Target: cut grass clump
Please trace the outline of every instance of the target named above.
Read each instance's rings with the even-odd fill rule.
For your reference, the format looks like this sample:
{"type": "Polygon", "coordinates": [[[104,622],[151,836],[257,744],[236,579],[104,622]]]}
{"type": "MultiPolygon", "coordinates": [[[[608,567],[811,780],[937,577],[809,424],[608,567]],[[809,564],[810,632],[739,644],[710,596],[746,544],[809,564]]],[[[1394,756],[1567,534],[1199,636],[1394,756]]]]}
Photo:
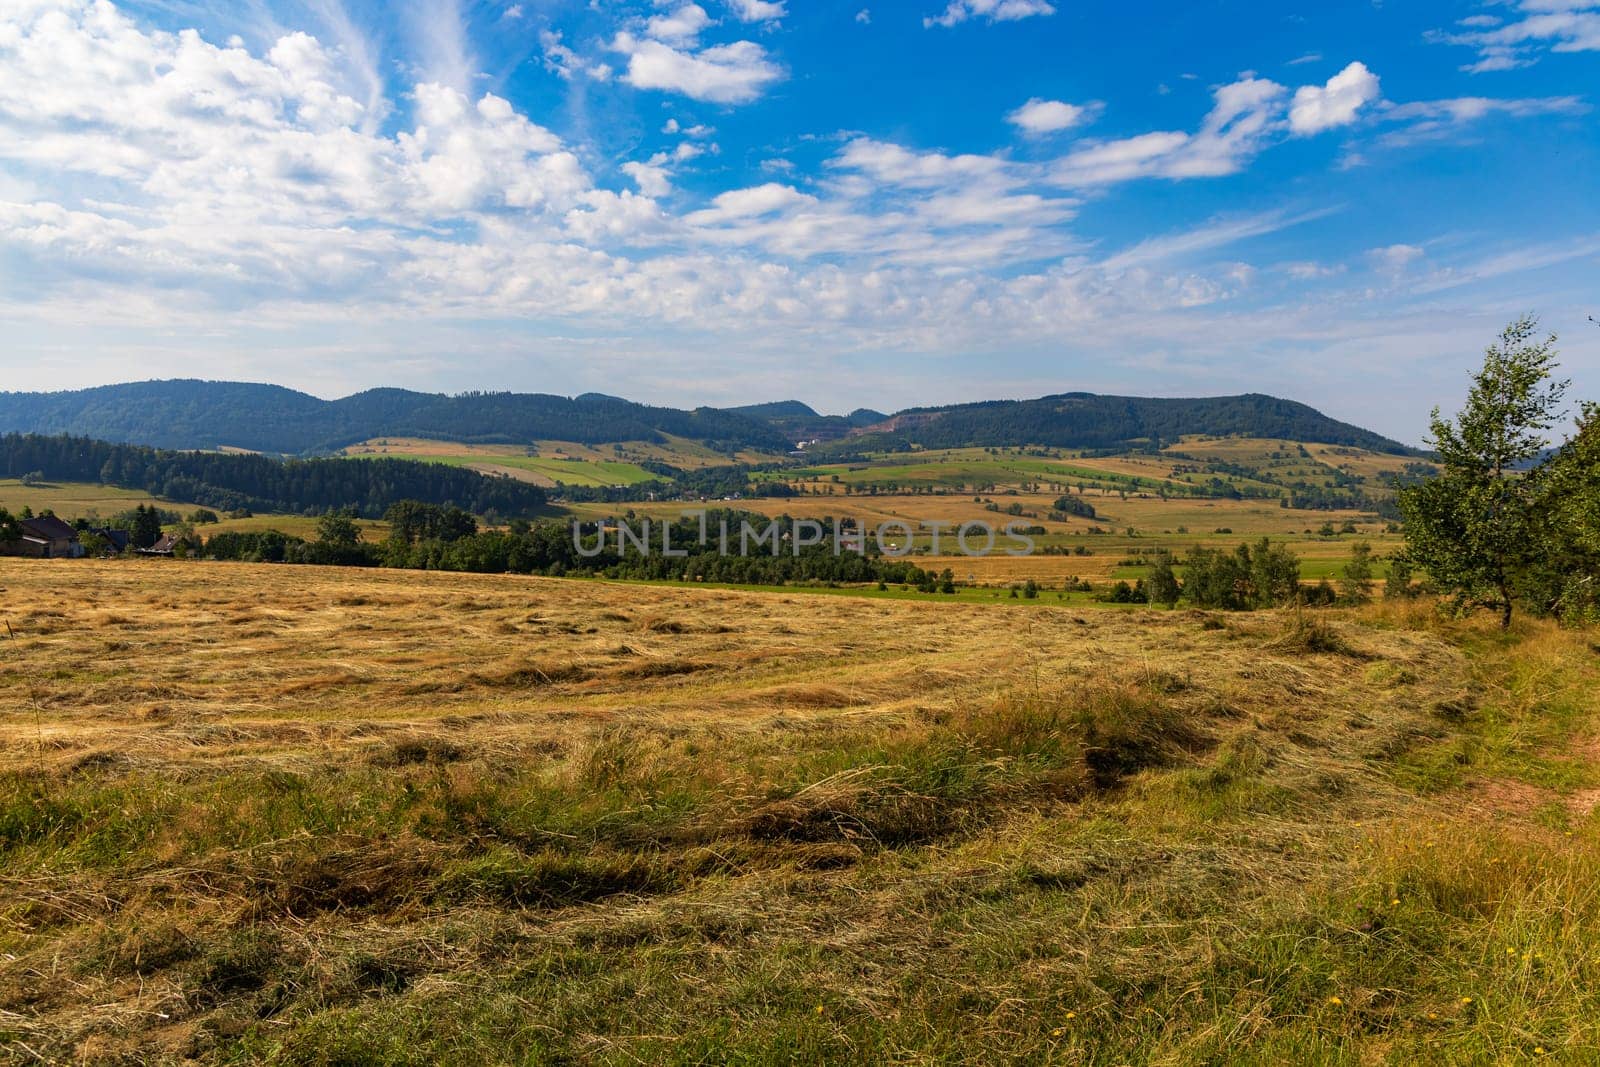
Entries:
{"type": "Polygon", "coordinates": [[[1269,642],[1269,646],[1278,651],[1313,654],[1358,655],[1333,626],[1317,613],[1298,609],[1288,614],[1286,622],[1277,636],[1269,642]]]}

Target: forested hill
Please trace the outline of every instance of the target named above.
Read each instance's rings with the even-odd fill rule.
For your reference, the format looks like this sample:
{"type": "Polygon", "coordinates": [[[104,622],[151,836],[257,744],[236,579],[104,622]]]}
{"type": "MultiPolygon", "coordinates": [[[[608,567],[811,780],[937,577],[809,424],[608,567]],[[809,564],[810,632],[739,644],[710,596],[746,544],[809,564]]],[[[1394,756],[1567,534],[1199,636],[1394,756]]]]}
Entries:
{"type": "Polygon", "coordinates": [[[235,448],[296,455],[333,449],[378,436],[411,436],[479,443],[521,443],[551,439],[593,444],[626,441],[656,441],[666,434],[704,442],[720,450],[749,448],[781,452],[793,444],[767,421],[709,407],[689,411],[649,406],[595,393],[572,398],[544,394],[470,393],[453,396],[377,388],[332,402],[274,385],[170,379],[53,393],[0,393],[0,433],[68,434],[175,449],[235,448]]]}
{"type": "Polygon", "coordinates": [[[1073,448],[1120,448],[1136,442],[1170,444],[1185,434],[1236,435],[1329,443],[1405,455],[1413,450],[1370,431],[1334,420],[1306,405],[1261,394],[1197,399],[1134,398],[1069,393],[1033,400],[980,402],[947,407],[910,409],[891,416],[862,408],[847,416],[822,416],[799,401],[785,401],[729,410],[701,407],[691,411],[650,406],[596,393],[570,398],[545,394],[471,393],[449,396],[384,388],[329,401],[274,385],[172,379],[53,393],[0,393],[0,432],[73,435],[173,449],[237,448],[289,455],[315,454],[376,437],[419,437],[475,443],[524,444],[543,439],[592,444],[660,440],[666,435],[694,440],[726,453],[744,448],[781,454],[800,441],[820,440],[849,451],[903,447],[1038,446],[1073,448]]]}
{"type": "Polygon", "coordinates": [[[848,442],[849,449],[894,448],[915,444],[930,448],[1031,445],[1078,448],[1117,448],[1136,442],[1169,445],[1188,434],[1270,438],[1351,446],[1389,454],[1411,454],[1416,450],[1366,429],[1335,420],[1304,404],[1261,394],[1206,398],[1140,398],[1068,393],[1033,400],[980,402],[941,408],[909,409],[865,430],[848,442]]]}
{"type": "Polygon", "coordinates": [[[438,464],[392,458],[280,460],[258,455],[173,451],[73,437],[0,434],[0,478],[20,478],[33,474],[51,481],[88,482],[139,490],[161,497],[220,509],[317,514],[348,508],[375,519],[398,501],[411,500],[507,517],[532,517],[544,506],[546,498],[541,488],[509,478],[438,464]]]}

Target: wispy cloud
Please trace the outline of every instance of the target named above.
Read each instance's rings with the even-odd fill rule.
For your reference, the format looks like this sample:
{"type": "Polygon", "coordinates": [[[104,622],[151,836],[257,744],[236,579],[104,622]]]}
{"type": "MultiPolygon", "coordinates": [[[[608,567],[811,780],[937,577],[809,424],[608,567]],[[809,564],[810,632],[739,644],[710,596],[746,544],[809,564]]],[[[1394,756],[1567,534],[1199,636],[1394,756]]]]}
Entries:
{"type": "Polygon", "coordinates": [[[940,27],[949,28],[972,19],[980,19],[990,23],[997,22],[1014,21],[1029,17],[1054,15],[1056,8],[1045,0],[951,0],[944,11],[936,16],[925,17],[922,24],[927,28],[940,27]]]}
{"type": "Polygon", "coordinates": [[[1537,63],[1545,51],[1560,53],[1600,51],[1600,4],[1592,0],[1521,0],[1514,4],[1514,14],[1504,22],[1496,15],[1474,16],[1460,21],[1456,30],[1437,30],[1429,37],[1436,42],[1471,47],[1477,51],[1478,60],[1461,68],[1471,74],[1509,70],[1537,63]]]}

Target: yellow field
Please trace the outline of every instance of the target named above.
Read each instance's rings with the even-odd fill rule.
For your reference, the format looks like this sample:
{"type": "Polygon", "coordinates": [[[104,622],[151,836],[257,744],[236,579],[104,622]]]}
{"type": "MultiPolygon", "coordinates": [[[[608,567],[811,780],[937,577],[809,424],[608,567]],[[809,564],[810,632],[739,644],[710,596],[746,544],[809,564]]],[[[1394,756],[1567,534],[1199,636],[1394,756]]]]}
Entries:
{"type": "Polygon", "coordinates": [[[1600,680],[1586,636],[1522,622],[1510,638],[1433,618],[1426,605],[1310,617],[928,604],[540,579],[184,562],[0,561],[0,920],[0,1049],[16,1062],[167,1063],[1240,1062],[1592,1062],[1600,1052],[1600,749],[1600,680]]]}
{"type": "MultiPolygon", "coordinates": [[[[907,521],[924,528],[932,521],[951,525],[943,543],[953,540],[955,527],[967,522],[986,522],[997,531],[996,551],[981,558],[963,557],[953,551],[911,557],[923,569],[951,569],[959,580],[981,585],[1009,584],[1031,579],[1056,588],[1069,577],[1098,581],[1117,575],[1125,559],[1163,547],[1180,556],[1193,547],[1228,548],[1265,536],[1288,545],[1303,559],[1308,580],[1333,575],[1350,556],[1352,541],[1365,540],[1379,557],[1400,549],[1404,539],[1370,514],[1354,511],[1312,511],[1285,509],[1264,501],[1168,499],[1091,491],[1083,495],[1098,510],[1096,519],[1072,518],[1063,522],[1047,518],[1056,493],[1000,492],[982,495],[982,503],[965,494],[858,494],[746,499],[695,504],[678,501],[619,505],[579,504],[564,508],[570,516],[587,520],[615,516],[630,509],[639,517],[672,521],[692,507],[731,507],[773,517],[854,517],[871,530],[886,522],[907,521]],[[1025,557],[1009,557],[1003,550],[1017,545],[999,534],[1009,522],[1046,528],[1046,535],[1034,535],[1035,553],[1025,557]],[[1310,536],[1331,521],[1337,530],[1349,521],[1358,532],[1330,538],[1310,536]],[[1091,556],[1045,553],[1046,546],[1071,548],[1080,545],[1092,552],[1091,556]],[[1023,517],[987,510],[990,500],[1004,508],[1021,503],[1023,517]]],[[[917,539],[919,547],[932,548],[926,534],[917,539]]],[[[983,540],[974,533],[974,547],[983,540]]]]}
{"type": "Polygon", "coordinates": [[[50,510],[65,518],[106,518],[141,504],[155,504],[171,509],[192,509],[192,505],[175,504],[161,501],[140,491],[77,483],[52,483],[31,487],[22,485],[19,481],[0,479],[0,507],[18,515],[26,506],[36,514],[50,510]]]}

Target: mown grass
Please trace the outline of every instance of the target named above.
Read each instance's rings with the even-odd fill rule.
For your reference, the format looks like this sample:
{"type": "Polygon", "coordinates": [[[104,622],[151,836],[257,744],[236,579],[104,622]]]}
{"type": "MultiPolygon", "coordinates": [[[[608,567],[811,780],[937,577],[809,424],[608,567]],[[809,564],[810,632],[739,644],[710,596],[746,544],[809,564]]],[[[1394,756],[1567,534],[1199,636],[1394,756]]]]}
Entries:
{"type": "MultiPolygon", "coordinates": [[[[302,666],[191,681],[151,730],[183,721],[185,701],[239,734],[224,756],[190,725],[153,747],[105,744],[104,681],[54,677],[120,580],[110,569],[16,643],[0,687],[15,748],[0,772],[0,1049],[15,1062],[543,1063],[1044,1062],[1079,1064],[1593,1062],[1600,1053],[1600,826],[1590,802],[1597,730],[1593,654],[1587,637],[1528,622],[1508,637],[1407,606],[1298,617],[1028,613],[1014,627],[992,626],[999,612],[884,603],[869,630],[897,656],[859,660],[832,599],[435,575],[422,578],[192,567],[163,569],[159,595],[219,613],[343,597],[343,630],[307,619],[305,657],[366,658],[372,676],[304,692],[279,711],[308,723],[275,746],[246,734],[258,720],[220,711],[206,684],[258,706],[302,666]],[[378,664],[420,655],[379,638],[397,615],[426,620],[431,604],[453,605],[460,624],[435,650],[467,688],[429,716],[429,694],[394,695],[378,664]],[[497,598],[533,594],[540,621],[592,618],[598,633],[537,637],[538,670],[517,683],[481,641],[498,632],[497,598]],[[614,646],[623,631],[630,644],[706,666],[691,673],[606,674],[585,648],[614,646]],[[726,696],[741,674],[779,705],[764,718],[726,696]],[[521,701],[591,709],[547,726],[514,710],[521,701]],[[798,665],[771,676],[748,655],[780,641],[798,665]]],[[[186,652],[162,636],[184,624],[179,611],[142,618],[143,673],[173,686],[186,652]]]]}

